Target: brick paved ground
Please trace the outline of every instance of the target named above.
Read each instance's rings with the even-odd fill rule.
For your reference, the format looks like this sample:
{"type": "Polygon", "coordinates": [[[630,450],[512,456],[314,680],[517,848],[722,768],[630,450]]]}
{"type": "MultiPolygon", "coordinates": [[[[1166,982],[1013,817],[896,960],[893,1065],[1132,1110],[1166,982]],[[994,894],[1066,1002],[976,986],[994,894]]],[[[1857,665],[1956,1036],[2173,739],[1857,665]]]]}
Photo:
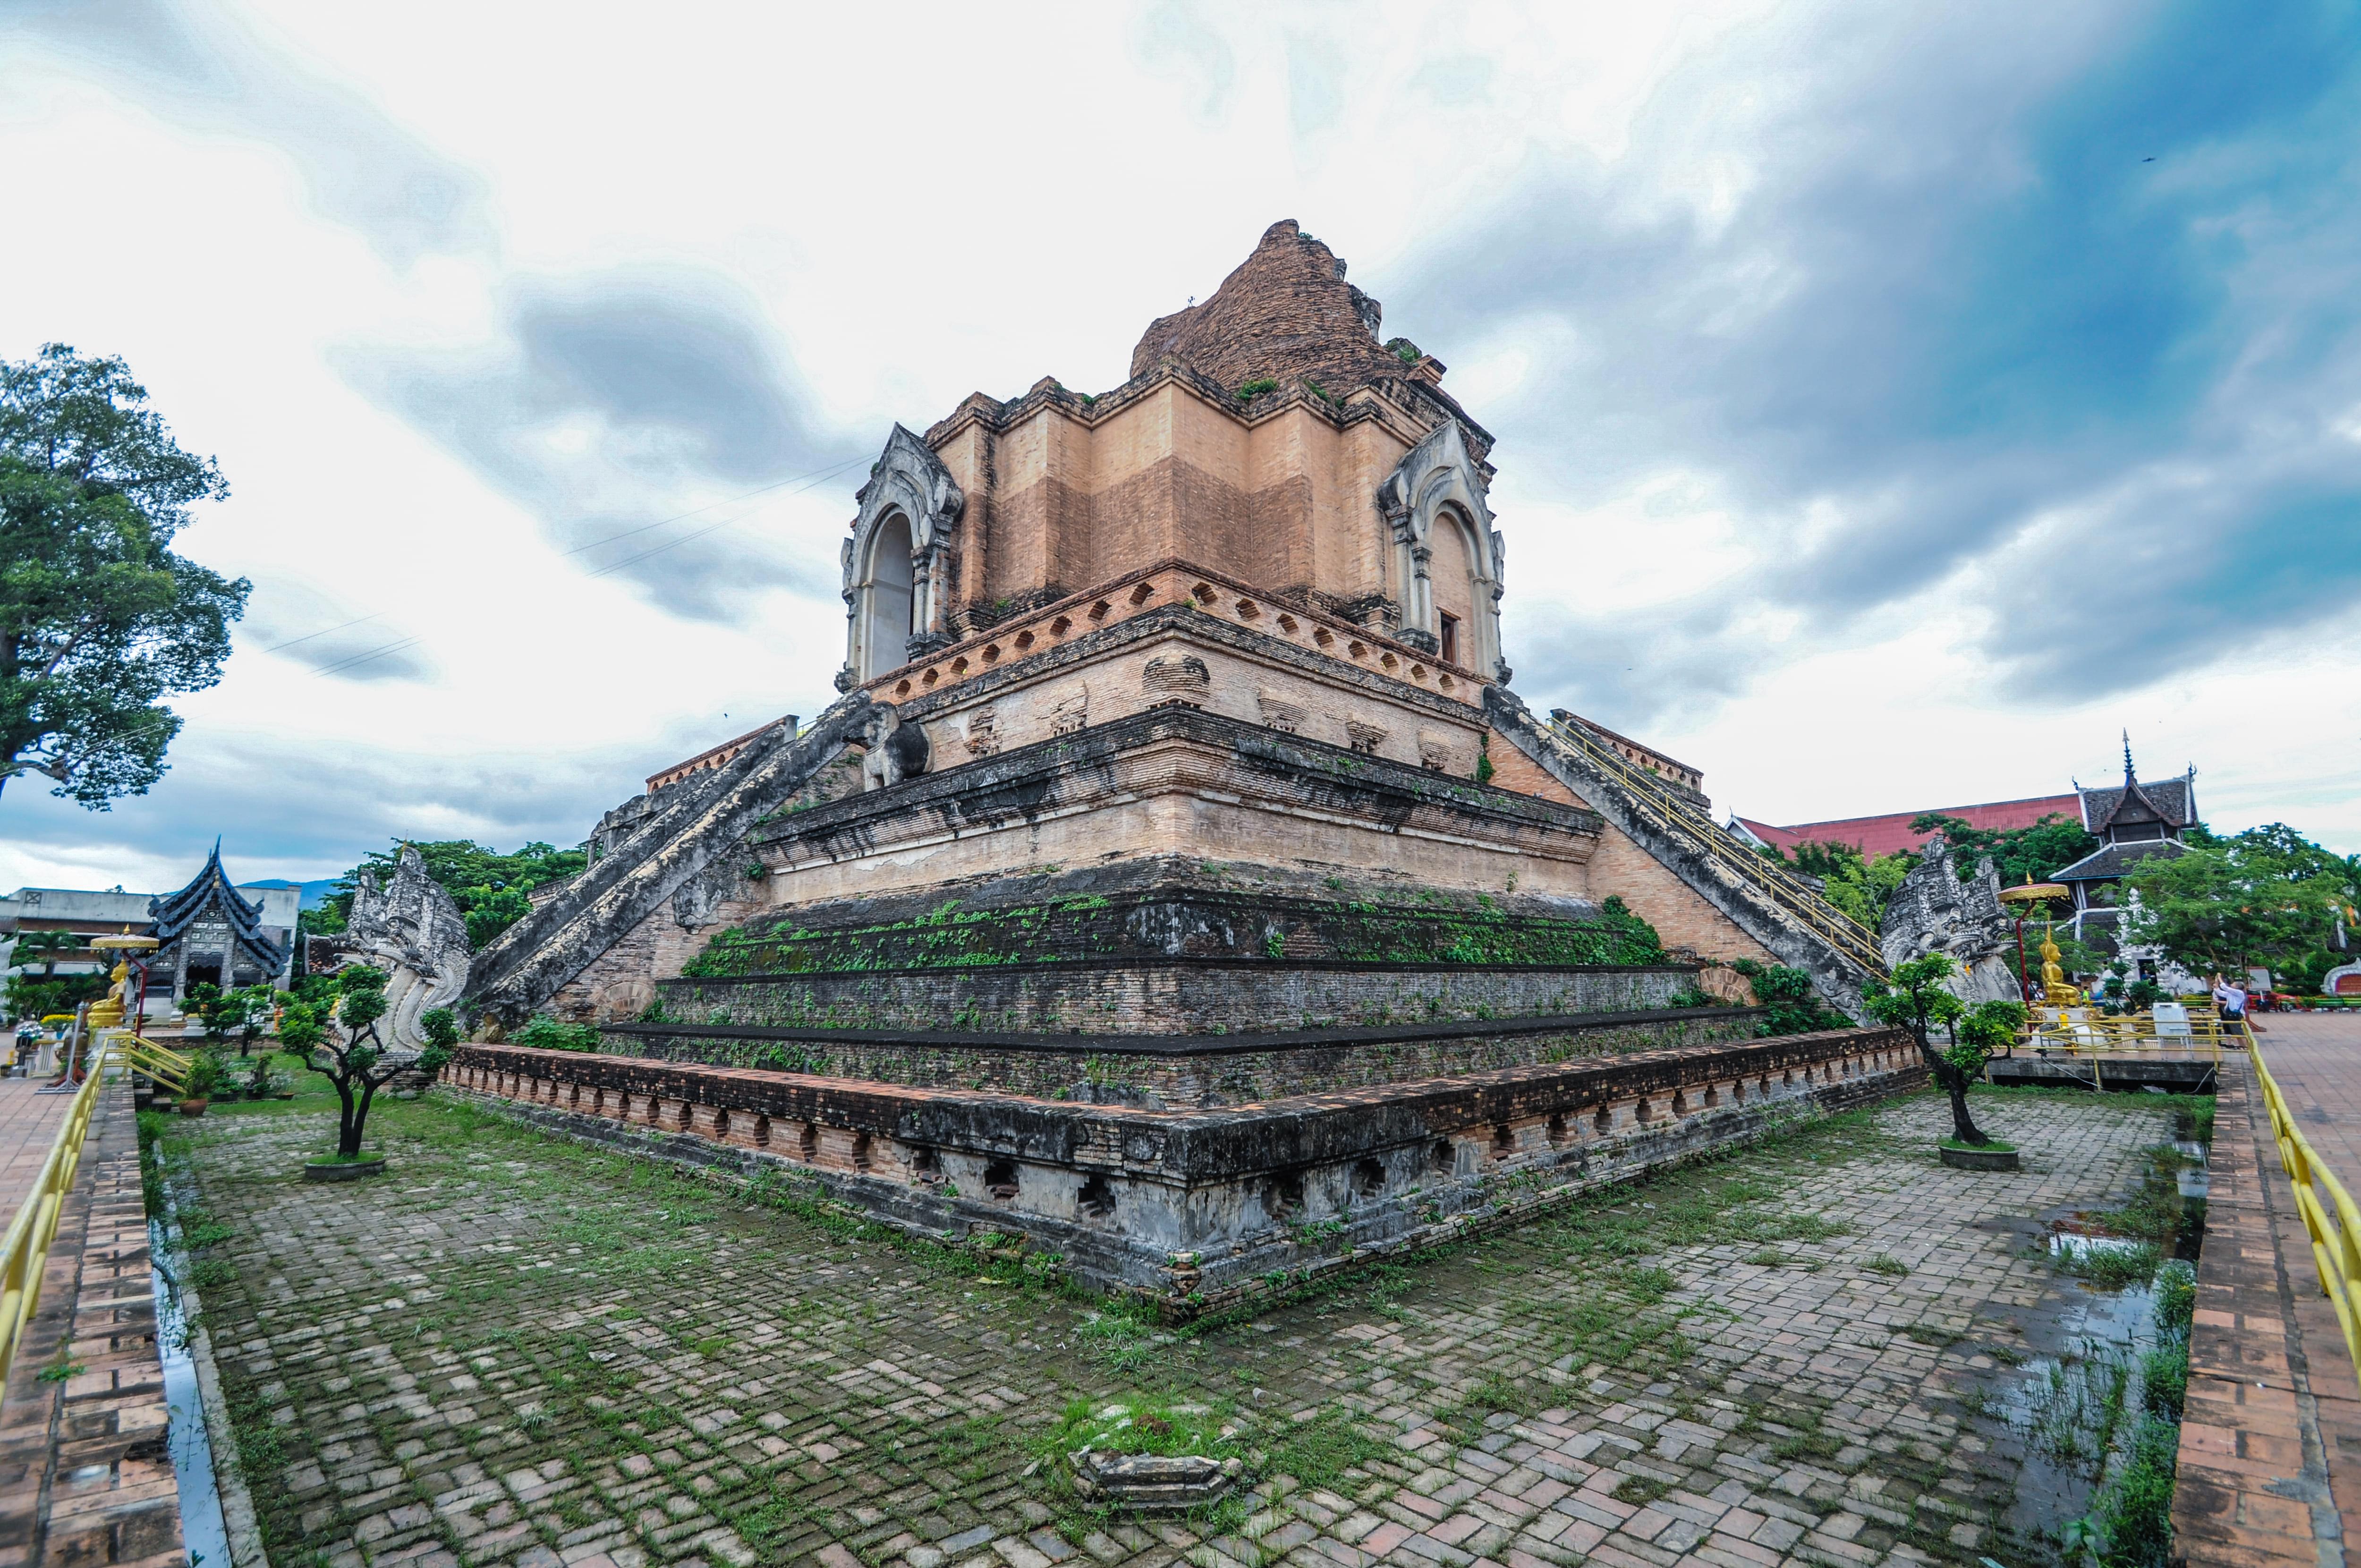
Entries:
{"type": "Polygon", "coordinates": [[[2334,1014],[2272,1014],[2258,1016],[2258,1041],[2271,1070],[2308,1140],[2351,1188],[2361,1182],[2361,1010],[2334,1014]]]}
{"type": "Polygon", "coordinates": [[[2028,1153],[2022,1176],[1948,1172],[1930,1155],[1942,1107],[1924,1097],[1834,1123],[1246,1322],[1182,1336],[1149,1332],[999,1266],[977,1276],[968,1265],[513,1128],[471,1108],[432,1100],[378,1113],[395,1173],[372,1184],[301,1186],[294,1166],[332,1127],[304,1102],[189,1124],[187,1158],[217,1241],[198,1258],[204,1310],[275,1563],[304,1568],[386,1563],[650,1564],[1171,1563],[1711,1563],[1715,1568],[2042,1557],[2004,1530],[2026,1439],[1972,1409],[2035,1375],[2090,1299],[2032,1249],[2033,1217],[2128,1190],[2170,1124],[2150,1099],[2017,1095],[1989,1113],[2028,1153]],[[1262,1485],[1207,1521],[1142,1523],[1092,1516],[1071,1498],[1049,1438],[1066,1405],[1137,1393],[1211,1409],[1261,1457],[1262,1485]]]}
{"type": "Polygon", "coordinates": [[[13,1215],[39,1174],[74,1099],[71,1093],[37,1094],[44,1080],[0,1077],[0,1215],[13,1215]]]}
{"type": "MultiPolygon", "coordinates": [[[[2322,1296],[2312,1250],[2261,1102],[2242,1061],[2226,1068],[2214,1148],[2214,1184],[2191,1343],[2191,1367],[2174,1514],[2179,1547],[2191,1564],[2342,1564],[2347,1541],[2361,1540],[2361,1388],[2332,1303],[2322,1296]]],[[[2259,1019],[2261,1052],[2309,1143],[2349,1188],[2361,1179],[2361,1014],[2268,1014],[2259,1019]]]]}
{"type": "Polygon", "coordinates": [[[21,1342],[0,1406],[0,1568],[40,1563],[178,1568],[184,1563],[175,1474],[166,1445],[167,1410],[157,1344],[148,1244],[129,1085],[120,1080],[105,1087],[45,1265],[39,1305],[21,1342]]]}

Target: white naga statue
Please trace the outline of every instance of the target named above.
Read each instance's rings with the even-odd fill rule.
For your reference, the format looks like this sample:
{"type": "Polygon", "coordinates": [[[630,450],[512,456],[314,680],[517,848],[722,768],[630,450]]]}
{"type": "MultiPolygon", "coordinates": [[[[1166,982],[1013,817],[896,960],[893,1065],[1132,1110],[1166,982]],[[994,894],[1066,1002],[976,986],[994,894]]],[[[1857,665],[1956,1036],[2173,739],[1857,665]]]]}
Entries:
{"type": "Polygon", "coordinates": [[[358,878],[344,938],[345,963],[361,963],[385,970],[390,977],[386,989],[388,1009],[379,1027],[390,1048],[416,1051],[428,1044],[417,1020],[426,1010],[456,1005],[467,981],[472,954],[463,915],[448,893],[427,874],[416,848],[406,845],[400,851],[393,875],[380,887],[374,874],[365,871],[358,878]]]}
{"type": "Polygon", "coordinates": [[[1952,848],[1939,835],[1927,842],[1920,863],[1911,869],[1887,905],[1881,930],[1881,953],[1890,966],[1938,950],[1952,958],[1956,970],[1946,986],[1964,1001],[2016,1000],[2022,995],[2005,958],[2014,950],[2014,925],[1999,898],[2000,882],[1990,859],[1981,859],[1971,877],[1962,881],[1952,848]]]}

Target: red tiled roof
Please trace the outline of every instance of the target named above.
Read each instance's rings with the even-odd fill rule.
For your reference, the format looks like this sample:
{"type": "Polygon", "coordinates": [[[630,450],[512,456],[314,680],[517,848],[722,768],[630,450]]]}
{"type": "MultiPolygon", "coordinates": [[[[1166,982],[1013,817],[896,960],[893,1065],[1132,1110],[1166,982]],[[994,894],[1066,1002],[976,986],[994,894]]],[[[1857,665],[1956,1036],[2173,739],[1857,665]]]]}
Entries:
{"type": "Polygon", "coordinates": [[[1998,830],[2032,827],[2046,816],[2056,815],[2080,824],[2081,796],[2071,793],[2059,795],[1950,806],[1780,827],[1740,817],[1739,821],[1763,840],[1791,851],[1801,841],[1851,844],[1870,858],[1921,848],[1928,835],[1911,831],[1910,823],[1929,809],[1944,816],[1960,818],[1980,828],[1998,830]]]}

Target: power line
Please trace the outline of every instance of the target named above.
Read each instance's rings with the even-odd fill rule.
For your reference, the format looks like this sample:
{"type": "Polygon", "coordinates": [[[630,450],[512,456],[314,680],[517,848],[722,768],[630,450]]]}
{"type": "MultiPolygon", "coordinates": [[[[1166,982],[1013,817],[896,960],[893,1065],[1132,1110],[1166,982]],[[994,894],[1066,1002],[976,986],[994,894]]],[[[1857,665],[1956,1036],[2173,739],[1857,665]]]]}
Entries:
{"type": "Polygon", "coordinates": [[[335,626],[266,648],[260,652],[270,652],[283,650],[330,633],[381,618],[385,612],[376,612],[335,626]]]}
{"type": "Polygon", "coordinates": [[[410,648],[423,641],[423,636],[411,636],[353,657],[343,660],[314,671],[315,677],[324,677],[410,648]]]}
{"type": "MultiPolygon", "coordinates": [[[[728,518],[600,568],[587,575],[595,579],[723,529],[743,519],[728,518]]],[[[807,477],[801,488],[807,488],[858,463],[857,458],[830,470],[826,470],[807,477]]]]}
{"type": "Polygon", "coordinates": [[[792,477],[739,495],[723,499],[563,552],[563,556],[568,557],[714,510],[807,480],[816,480],[830,477],[859,463],[860,458],[855,457],[829,468],[792,477]]]}

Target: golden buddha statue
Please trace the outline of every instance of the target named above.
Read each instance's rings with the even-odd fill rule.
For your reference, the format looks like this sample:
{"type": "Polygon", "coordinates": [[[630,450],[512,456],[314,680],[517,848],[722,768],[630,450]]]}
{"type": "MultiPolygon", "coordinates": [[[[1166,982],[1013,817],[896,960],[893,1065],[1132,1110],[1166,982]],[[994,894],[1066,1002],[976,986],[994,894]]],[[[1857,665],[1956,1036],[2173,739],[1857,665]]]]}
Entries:
{"type": "Polygon", "coordinates": [[[2061,951],[2054,940],[2054,927],[2046,921],[2039,951],[2042,958],[2043,1000],[2046,1004],[2063,1007],[2081,1004],[2084,999],[2079,989],[2068,983],[2061,964],[2061,951]]]}
{"type": "Polygon", "coordinates": [[[131,971],[127,960],[119,959],[110,976],[114,983],[107,994],[91,1003],[87,1015],[87,1025],[93,1031],[122,1026],[128,1006],[127,991],[131,971]]]}

